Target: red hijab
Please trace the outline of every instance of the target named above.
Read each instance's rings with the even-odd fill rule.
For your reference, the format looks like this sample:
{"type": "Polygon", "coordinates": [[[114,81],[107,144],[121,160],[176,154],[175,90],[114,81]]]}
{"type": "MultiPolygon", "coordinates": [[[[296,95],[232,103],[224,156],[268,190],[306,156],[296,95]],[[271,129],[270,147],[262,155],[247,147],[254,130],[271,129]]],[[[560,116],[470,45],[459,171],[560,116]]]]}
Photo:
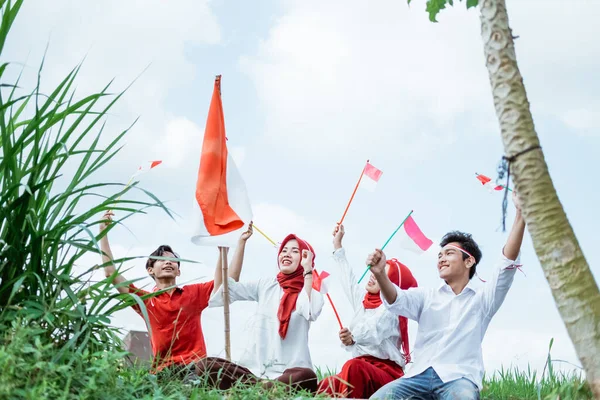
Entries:
{"type": "MultiPolygon", "coordinates": [[[[405,290],[411,287],[418,287],[417,282],[408,268],[397,260],[394,258],[386,261],[389,266],[388,273],[387,273],[390,280],[401,289],[405,290]]],[[[399,321],[400,341],[397,345],[402,347],[407,364],[411,360],[409,347],[408,330],[408,321],[406,317],[399,316],[399,321]]],[[[363,305],[365,309],[373,309],[382,305],[382,301],[380,296],[380,292],[374,293],[367,292],[363,300],[363,305]]]]}
{"type": "MultiPolygon", "coordinates": [[[[285,339],[287,332],[292,312],[295,310],[297,298],[304,285],[304,279],[303,274],[304,270],[301,264],[301,257],[299,264],[296,270],[290,274],[278,273],[277,278],[278,282],[284,293],[281,299],[277,315],[280,322],[279,330],[279,334],[282,339],[285,339]]],[[[304,250],[310,250],[313,254],[313,268],[314,266],[314,250],[310,244],[293,234],[289,234],[281,243],[278,253],[278,265],[279,263],[279,256],[287,242],[294,239],[298,242],[300,253],[304,250]]]]}

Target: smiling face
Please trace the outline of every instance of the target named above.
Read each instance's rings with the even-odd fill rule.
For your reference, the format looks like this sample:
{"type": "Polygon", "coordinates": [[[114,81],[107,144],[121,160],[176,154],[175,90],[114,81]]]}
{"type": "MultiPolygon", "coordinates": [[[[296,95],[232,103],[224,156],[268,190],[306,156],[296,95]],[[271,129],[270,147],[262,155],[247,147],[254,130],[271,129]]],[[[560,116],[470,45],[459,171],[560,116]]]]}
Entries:
{"type": "Polygon", "coordinates": [[[292,239],[287,241],[281,250],[278,257],[279,269],[284,274],[289,274],[293,273],[297,269],[300,264],[301,254],[299,245],[297,239],[292,239]]]}
{"type": "Polygon", "coordinates": [[[464,253],[456,247],[460,247],[460,243],[453,242],[448,244],[441,249],[438,255],[438,263],[437,265],[440,278],[448,282],[466,278],[469,279],[469,270],[474,264],[474,258],[470,256],[465,259],[463,255],[464,253]]]}
{"type": "MultiPolygon", "coordinates": [[[[366,287],[367,292],[374,294],[375,294],[379,293],[380,289],[379,283],[376,279],[372,273],[370,276],[369,282],[368,280],[366,287]]],[[[386,264],[385,270],[387,275],[389,275],[389,271],[390,265],[386,264]]]]}
{"type": "MultiPolygon", "coordinates": [[[[180,270],[179,265],[177,261],[158,259],[160,260],[152,260],[153,262],[148,264],[147,268],[148,274],[155,279],[174,279],[180,275],[180,270]]],[[[165,251],[159,256],[166,257],[178,258],[173,252],[165,251]]]]}

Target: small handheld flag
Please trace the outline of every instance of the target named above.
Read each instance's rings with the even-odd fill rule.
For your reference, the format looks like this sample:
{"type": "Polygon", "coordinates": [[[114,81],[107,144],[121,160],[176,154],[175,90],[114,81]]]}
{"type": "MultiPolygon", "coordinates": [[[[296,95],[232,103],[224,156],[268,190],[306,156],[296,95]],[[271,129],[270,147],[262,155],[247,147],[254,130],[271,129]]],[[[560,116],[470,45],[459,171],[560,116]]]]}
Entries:
{"type": "MultiPolygon", "coordinates": [[[[163,160],[155,160],[153,161],[149,161],[141,165],[136,171],[130,178],[124,189],[125,189],[130,186],[131,183],[133,182],[134,178],[154,168],[163,162],[161,161],[163,160]]],[[[121,197],[120,195],[117,199],[117,202],[121,197]]]]}
{"type": "MultiPolygon", "coordinates": [[[[404,242],[408,243],[413,242],[409,247],[410,250],[420,253],[425,252],[431,246],[433,242],[425,236],[417,225],[412,217],[413,210],[410,212],[387,240],[380,250],[384,250],[385,248],[391,240],[402,227],[404,227],[403,234],[405,234],[409,240],[404,242]]],[[[369,264],[357,283],[360,283],[369,271],[371,266],[369,264]]]]}
{"type": "Polygon", "coordinates": [[[327,271],[323,271],[319,274],[315,272],[313,275],[313,283],[312,285],[313,289],[323,294],[327,293],[328,289],[324,280],[331,275],[327,271]]]}
{"type": "Polygon", "coordinates": [[[341,330],[343,327],[342,323],[336,308],[330,296],[327,292],[327,288],[324,281],[330,274],[326,271],[322,271],[320,275],[315,268],[313,271],[313,281],[312,288],[320,293],[325,294],[333,310],[341,330]]]}
{"type": "MultiPolygon", "coordinates": [[[[496,191],[501,191],[505,188],[504,187],[503,185],[498,185],[493,183],[491,178],[488,177],[484,175],[476,173],[476,177],[482,184],[485,187],[491,192],[496,191]]],[[[513,191],[509,188],[508,189],[509,191],[513,191]]]]}
{"type": "Polygon", "coordinates": [[[350,199],[338,224],[342,224],[355,195],[358,188],[362,187],[370,191],[374,191],[377,184],[383,172],[375,167],[367,160],[366,164],[362,171],[358,181],[354,189],[350,199]]]}
{"type": "Polygon", "coordinates": [[[140,175],[149,171],[157,166],[162,163],[162,160],[156,160],[152,161],[149,161],[141,165],[136,171],[133,175],[132,177],[135,177],[140,175]]]}
{"type": "Polygon", "coordinates": [[[367,162],[364,168],[363,173],[363,177],[360,182],[360,187],[373,192],[375,189],[377,184],[383,173],[383,172],[368,162],[367,162]]]}
{"type": "Polygon", "coordinates": [[[400,233],[400,243],[403,248],[418,254],[420,254],[428,250],[433,243],[430,239],[425,236],[419,227],[410,215],[405,221],[403,225],[403,228],[400,233]]]}

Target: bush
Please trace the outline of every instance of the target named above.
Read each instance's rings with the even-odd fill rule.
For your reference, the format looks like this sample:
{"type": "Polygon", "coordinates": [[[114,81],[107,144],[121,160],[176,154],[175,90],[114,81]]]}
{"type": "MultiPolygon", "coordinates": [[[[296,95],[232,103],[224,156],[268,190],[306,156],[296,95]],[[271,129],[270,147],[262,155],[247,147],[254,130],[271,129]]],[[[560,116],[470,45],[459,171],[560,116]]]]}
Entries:
{"type": "MultiPolygon", "coordinates": [[[[70,350],[94,353],[109,349],[116,340],[116,330],[108,325],[110,316],[117,310],[140,299],[134,296],[115,293],[112,287],[113,276],[95,283],[89,282],[89,276],[97,267],[91,267],[84,271],[76,271],[75,264],[87,252],[102,254],[97,243],[101,235],[96,235],[99,216],[108,210],[118,210],[123,217],[117,223],[146,208],[158,206],[169,212],[155,196],[145,191],[148,201],[121,200],[121,196],[138,186],[93,182],[95,174],[107,165],[120,150],[121,142],[128,130],[121,132],[103,148],[99,146],[101,134],[106,137],[103,122],[107,113],[124,93],[112,95],[108,92],[110,84],[99,92],[77,98],[74,88],[80,65],[73,69],[51,93],[45,94],[39,90],[44,65],[41,61],[36,87],[25,94],[19,87],[20,76],[14,82],[6,81],[7,69],[13,67],[7,63],[0,65],[0,183],[1,187],[0,216],[0,331],[10,330],[12,321],[18,320],[35,328],[43,346],[51,344],[56,350],[55,361],[70,350]],[[112,189],[113,193],[104,197],[100,192],[112,189]]],[[[23,0],[1,1],[2,15],[0,30],[0,55],[23,0]]]]}

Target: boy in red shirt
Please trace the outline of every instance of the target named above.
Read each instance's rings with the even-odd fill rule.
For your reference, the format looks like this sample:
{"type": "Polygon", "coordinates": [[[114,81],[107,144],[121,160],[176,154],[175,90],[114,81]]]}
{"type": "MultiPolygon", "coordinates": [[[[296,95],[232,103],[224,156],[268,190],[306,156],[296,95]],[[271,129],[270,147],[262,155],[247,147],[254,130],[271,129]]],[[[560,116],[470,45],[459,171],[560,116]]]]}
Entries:
{"type": "MultiPolygon", "coordinates": [[[[180,273],[180,261],[149,258],[146,263],[147,273],[156,281],[155,292],[170,287],[172,288],[162,293],[143,300],[146,307],[149,320],[149,333],[154,357],[152,371],[160,371],[167,367],[174,367],[178,371],[188,375],[195,370],[195,361],[206,357],[206,348],[201,325],[201,313],[208,305],[208,301],[215,288],[220,286],[222,278],[219,259],[214,280],[206,282],[176,287],[176,280],[180,273]]],[[[102,258],[104,264],[109,263],[105,268],[105,276],[111,276],[116,270],[114,264],[108,262],[114,259],[109,244],[107,234],[101,238],[100,244],[103,254],[102,258]]],[[[162,245],[149,256],[157,256],[179,258],[170,246],[162,245]]],[[[122,286],[116,287],[120,293],[132,293],[142,297],[150,293],[137,288],[131,283],[129,286],[122,286]]],[[[112,219],[113,213],[109,211],[103,217],[104,222],[100,223],[100,231],[104,231],[112,219]]],[[[117,275],[113,281],[114,286],[127,280],[121,275],[117,275]]],[[[134,310],[143,317],[140,307],[135,305],[134,310]]]]}

